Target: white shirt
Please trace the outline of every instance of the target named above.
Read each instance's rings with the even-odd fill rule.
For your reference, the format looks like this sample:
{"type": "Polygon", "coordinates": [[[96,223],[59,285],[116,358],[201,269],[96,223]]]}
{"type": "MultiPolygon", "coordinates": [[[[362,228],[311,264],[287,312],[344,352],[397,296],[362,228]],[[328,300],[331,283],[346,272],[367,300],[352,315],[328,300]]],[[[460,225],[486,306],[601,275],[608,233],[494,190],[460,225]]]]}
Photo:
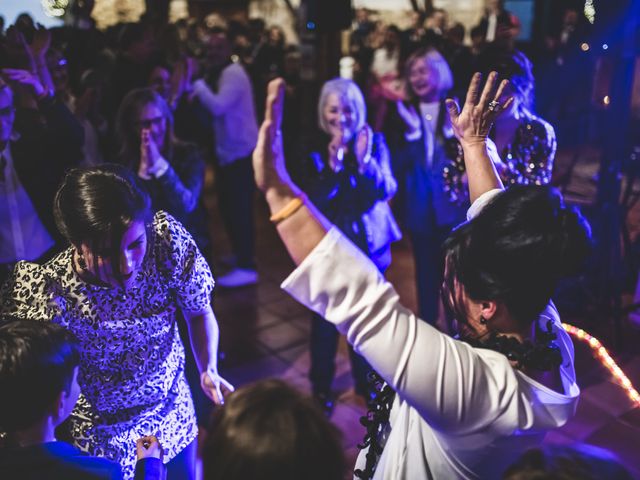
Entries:
{"type": "MultiPolygon", "coordinates": [[[[334,227],[281,286],[299,301],[336,325],[354,347],[398,393],[391,412],[391,430],[373,479],[479,479],[500,478],[503,470],[525,450],[540,443],[547,430],[563,425],[575,412],[579,394],[573,363],[573,344],[561,326],[557,311],[551,303],[540,316],[541,325],[551,319],[564,358],[560,371],[565,394],[555,392],[512,367],[504,355],[487,349],[476,349],[436,330],[400,304],[398,295],[370,261],[334,227]]],[[[470,212],[474,214],[495,195],[495,191],[484,195],[476,201],[470,212]]],[[[361,451],[356,467],[363,468],[366,451],[361,451]]]]}
{"type": "MultiPolygon", "coordinates": [[[[39,258],[54,246],[55,242],[40,220],[31,200],[21,183],[14,168],[10,145],[8,143],[6,148],[0,155],[5,157],[6,163],[4,170],[4,181],[0,181],[0,263],[11,263],[21,260],[33,261],[39,258]]],[[[34,175],[39,173],[33,171],[34,175]]]]}
{"type": "Polygon", "coordinates": [[[243,67],[237,63],[232,63],[223,70],[219,80],[219,88],[217,93],[212,92],[203,79],[196,80],[193,86],[195,95],[200,101],[214,116],[213,127],[215,133],[216,151],[219,164],[223,166],[241,158],[249,156],[257,144],[258,129],[254,105],[253,92],[250,80],[243,67]]]}
{"type": "Polygon", "coordinates": [[[495,40],[496,33],[497,29],[497,16],[494,12],[488,16],[488,20],[487,31],[485,39],[487,42],[491,42],[495,40]]]}
{"type": "Polygon", "coordinates": [[[426,133],[425,138],[425,150],[427,158],[427,166],[431,167],[433,160],[433,156],[435,145],[435,133],[437,129],[440,107],[440,101],[436,102],[421,102],[419,106],[421,119],[426,133]]]}

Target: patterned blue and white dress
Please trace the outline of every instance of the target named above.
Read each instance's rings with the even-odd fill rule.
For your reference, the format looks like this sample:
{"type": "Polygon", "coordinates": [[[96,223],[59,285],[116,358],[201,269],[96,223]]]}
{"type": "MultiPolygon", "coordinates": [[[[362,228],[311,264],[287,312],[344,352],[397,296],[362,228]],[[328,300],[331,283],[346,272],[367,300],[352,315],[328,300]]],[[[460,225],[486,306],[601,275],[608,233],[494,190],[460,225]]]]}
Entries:
{"type": "Polygon", "coordinates": [[[133,285],[126,290],[96,286],[83,281],[73,268],[73,248],[69,248],[43,265],[25,262],[18,262],[12,277],[4,287],[1,297],[0,311],[22,318],[38,320],[51,320],[64,326],[78,337],[82,349],[79,379],[82,395],[70,418],[73,443],[84,452],[116,461],[122,465],[124,479],[132,479],[136,460],[135,441],[143,435],[157,435],[163,446],[166,463],[197,438],[197,427],[192,398],[184,373],[185,355],[176,324],[179,310],[190,312],[200,311],[209,306],[214,283],[210,269],[191,236],[178,221],[164,212],[157,212],[148,228],[148,251],[133,285]]]}

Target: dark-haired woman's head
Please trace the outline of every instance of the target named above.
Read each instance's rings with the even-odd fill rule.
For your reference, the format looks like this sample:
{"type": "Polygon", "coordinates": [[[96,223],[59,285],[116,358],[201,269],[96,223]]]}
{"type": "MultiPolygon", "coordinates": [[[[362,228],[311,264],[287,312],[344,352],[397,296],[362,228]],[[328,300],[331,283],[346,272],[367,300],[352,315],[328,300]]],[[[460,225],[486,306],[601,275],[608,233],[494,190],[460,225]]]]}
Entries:
{"type": "Polygon", "coordinates": [[[159,151],[169,160],[174,141],[173,134],[173,116],[167,102],[154,90],[150,88],[134,89],[124,97],[118,111],[116,122],[116,130],[120,162],[136,170],[140,159],[140,149],[142,130],[148,130],[159,151]]]}
{"type": "Polygon", "coordinates": [[[549,302],[559,279],[577,272],[589,253],[591,245],[590,226],[576,209],[565,205],[561,195],[553,188],[546,186],[514,186],[499,194],[473,219],[457,228],[445,242],[445,280],[443,286],[443,302],[452,309],[463,335],[475,337],[492,330],[502,334],[507,327],[526,332],[549,302]]]}
{"type": "Polygon", "coordinates": [[[205,480],[242,480],[246,479],[261,480],[273,479],[340,480],[344,477],[345,465],[339,432],[314,404],[282,380],[268,379],[243,387],[231,395],[223,408],[215,412],[203,453],[204,473],[205,480]]]}
{"type": "Polygon", "coordinates": [[[147,251],[148,229],[152,214],[149,196],[131,171],[121,165],[108,164],[89,169],[75,169],[68,172],[57,192],[54,203],[54,212],[56,223],[60,231],[85,261],[89,258],[92,264],[87,267],[92,274],[99,274],[98,278],[112,286],[128,286],[134,279],[141,266],[147,251]]]}

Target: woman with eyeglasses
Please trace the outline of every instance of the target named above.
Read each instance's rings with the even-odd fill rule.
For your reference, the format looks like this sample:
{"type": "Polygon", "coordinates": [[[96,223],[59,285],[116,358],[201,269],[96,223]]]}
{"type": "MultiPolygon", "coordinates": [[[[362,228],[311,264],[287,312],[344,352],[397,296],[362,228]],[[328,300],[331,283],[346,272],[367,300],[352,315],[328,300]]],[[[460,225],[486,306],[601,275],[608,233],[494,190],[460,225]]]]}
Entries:
{"type": "Polygon", "coordinates": [[[118,147],[117,162],[130,168],[136,173],[150,193],[153,210],[165,210],[182,223],[193,236],[203,255],[208,258],[211,242],[208,234],[206,212],[200,200],[204,181],[205,164],[199,150],[195,145],[181,141],[175,137],[173,129],[173,116],[167,103],[160,95],[150,88],[132,90],[124,99],[119,108],[116,124],[116,132],[118,147]]]}
{"type": "MultiPolygon", "coordinates": [[[[152,211],[166,211],[182,224],[191,235],[207,263],[211,264],[211,241],[208,230],[208,222],[206,210],[201,200],[201,194],[204,182],[205,165],[199,149],[194,144],[183,142],[175,137],[173,127],[173,116],[168,103],[152,88],[133,89],[126,95],[121,104],[117,115],[116,128],[118,147],[117,162],[133,170],[150,195],[152,211]]],[[[209,404],[198,388],[198,376],[192,356],[187,354],[187,377],[194,393],[194,398],[200,423],[204,425],[209,414],[209,404]]],[[[181,333],[184,342],[188,341],[187,332],[182,328],[181,333]]]]}

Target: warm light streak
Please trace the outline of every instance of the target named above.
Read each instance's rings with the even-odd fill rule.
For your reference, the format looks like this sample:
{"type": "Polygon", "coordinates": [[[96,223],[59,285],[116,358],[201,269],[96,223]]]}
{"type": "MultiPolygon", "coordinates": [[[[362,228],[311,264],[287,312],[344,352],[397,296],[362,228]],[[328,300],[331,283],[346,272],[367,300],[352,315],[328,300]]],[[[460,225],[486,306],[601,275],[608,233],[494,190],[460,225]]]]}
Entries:
{"type": "Polygon", "coordinates": [[[626,392],[630,399],[638,405],[640,405],[640,394],[633,386],[631,382],[609,354],[606,348],[601,344],[599,340],[589,334],[585,331],[569,324],[563,323],[563,328],[572,336],[581,341],[588,343],[593,351],[595,357],[599,360],[602,365],[608,369],[616,381],[626,392]]]}

